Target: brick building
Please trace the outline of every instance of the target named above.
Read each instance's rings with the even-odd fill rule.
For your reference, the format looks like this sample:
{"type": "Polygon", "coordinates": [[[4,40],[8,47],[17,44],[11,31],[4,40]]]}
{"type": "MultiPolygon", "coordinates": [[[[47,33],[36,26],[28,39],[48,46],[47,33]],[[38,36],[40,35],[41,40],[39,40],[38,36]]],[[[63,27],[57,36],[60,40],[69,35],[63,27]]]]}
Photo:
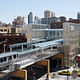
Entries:
{"type": "Polygon", "coordinates": [[[62,29],[63,27],[63,22],[53,22],[50,24],[50,28],[53,29],[62,29]]]}

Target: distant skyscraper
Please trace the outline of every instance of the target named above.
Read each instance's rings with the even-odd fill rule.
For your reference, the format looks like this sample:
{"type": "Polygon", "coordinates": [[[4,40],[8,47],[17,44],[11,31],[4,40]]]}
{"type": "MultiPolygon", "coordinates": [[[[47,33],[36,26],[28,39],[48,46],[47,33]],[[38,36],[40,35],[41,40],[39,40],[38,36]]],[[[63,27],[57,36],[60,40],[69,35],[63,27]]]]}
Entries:
{"type": "Polygon", "coordinates": [[[50,12],[51,11],[48,10],[44,11],[44,18],[50,18],[50,12]]]}
{"type": "Polygon", "coordinates": [[[51,12],[51,17],[55,17],[55,13],[53,12],[51,12]]]}
{"type": "Polygon", "coordinates": [[[34,19],[34,23],[37,24],[41,24],[41,21],[39,17],[35,16],[34,19]]]}
{"type": "Polygon", "coordinates": [[[28,24],[32,24],[33,22],[33,15],[31,11],[28,16],[28,24]]]}
{"type": "Polygon", "coordinates": [[[77,19],[80,19],[80,12],[78,12],[77,15],[77,19]]]}
{"type": "Polygon", "coordinates": [[[49,10],[45,10],[44,13],[44,18],[46,18],[55,17],[55,13],[49,10]]]}

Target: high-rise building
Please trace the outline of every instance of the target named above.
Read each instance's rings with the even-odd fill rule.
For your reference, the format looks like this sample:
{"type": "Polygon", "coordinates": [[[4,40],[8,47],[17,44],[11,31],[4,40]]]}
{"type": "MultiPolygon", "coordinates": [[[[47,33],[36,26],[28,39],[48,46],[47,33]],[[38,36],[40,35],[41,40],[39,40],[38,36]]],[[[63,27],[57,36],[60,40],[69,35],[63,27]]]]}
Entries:
{"type": "Polygon", "coordinates": [[[28,24],[32,24],[33,22],[33,15],[31,11],[28,16],[28,24]]]}
{"type": "Polygon", "coordinates": [[[51,12],[51,17],[55,17],[55,13],[53,12],[51,12]]]}
{"type": "Polygon", "coordinates": [[[78,12],[77,15],[77,19],[80,19],[80,12],[78,12]]]}
{"type": "Polygon", "coordinates": [[[66,17],[64,16],[60,16],[60,20],[61,22],[65,22],[66,21],[66,17]]]}
{"type": "Polygon", "coordinates": [[[24,17],[19,16],[15,19],[14,20],[12,23],[12,27],[24,27],[24,17]]]}
{"type": "Polygon", "coordinates": [[[35,16],[34,19],[34,24],[41,24],[41,19],[39,17],[35,16]]]}
{"type": "Polygon", "coordinates": [[[49,10],[45,10],[44,13],[44,18],[46,18],[55,17],[55,13],[49,10]]]}

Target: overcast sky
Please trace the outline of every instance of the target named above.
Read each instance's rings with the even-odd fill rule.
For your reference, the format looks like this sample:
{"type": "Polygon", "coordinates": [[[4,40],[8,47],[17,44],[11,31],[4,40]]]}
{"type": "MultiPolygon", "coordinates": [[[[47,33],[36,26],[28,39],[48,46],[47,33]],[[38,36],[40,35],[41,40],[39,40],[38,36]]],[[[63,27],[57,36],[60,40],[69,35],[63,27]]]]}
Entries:
{"type": "Polygon", "coordinates": [[[47,9],[52,11],[55,12],[56,16],[65,16],[69,18],[77,18],[77,12],[79,12],[80,10],[80,0],[0,0],[0,21],[8,23],[11,23],[14,19],[15,18],[18,16],[25,16],[26,17],[25,22],[27,22],[27,16],[30,11],[34,13],[33,14],[34,16],[43,17],[44,13],[44,10],[48,10],[47,9]]]}

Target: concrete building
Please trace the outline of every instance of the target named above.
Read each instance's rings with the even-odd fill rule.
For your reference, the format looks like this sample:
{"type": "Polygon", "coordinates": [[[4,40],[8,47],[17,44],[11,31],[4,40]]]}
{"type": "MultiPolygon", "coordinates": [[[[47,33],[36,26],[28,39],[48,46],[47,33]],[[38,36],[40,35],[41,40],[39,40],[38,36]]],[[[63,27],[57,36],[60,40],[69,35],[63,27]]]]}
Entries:
{"type": "Polygon", "coordinates": [[[41,24],[49,24],[53,22],[60,22],[60,18],[56,17],[52,17],[48,18],[41,18],[41,24]]]}
{"type": "Polygon", "coordinates": [[[16,28],[12,28],[11,33],[17,34],[21,34],[24,29],[24,27],[14,27],[16,28]]]}
{"type": "Polygon", "coordinates": [[[20,27],[12,28],[12,33],[16,34],[19,35],[17,34],[24,35],[25,35],[25,37],[27,40],[27,42],[32,42],[32,27],[28,26],[30,27],[27,26],[25,27],[20,27]]]}
{"type": "Polygon", "coordinates": [[[0,33],[11,33],[11,29],[12,27],[13,26],[9,25],[5,24],[7,25],[0,25],[0,33]]]}
{"type": "Polygon", "coordinates": [[[80,19],[70,19],[68,22],[76,23],[80,23],[80,19]]]}
{"type": "Polygon", "coordinates": [[[55,17],[55,13],[49,10],[45,10],[44,13],[44,18],[46,18],[55,17]]]}
{"type": "Polygon", "coordinates": [[[32,42],[32,27],[31,26],[27,26],[27,28],[26,26],[22,32],[23,33],[25,33],[25,37],[27,38],[27,42],[30,43],[32,42]]]}
{"type": "Polygon", "coordinates": [[[28,24],[32,24],[33,22],[33,13],[31,11],[28,16],[28,24]]]}
{"type": "Polygon", "coordinates": [[[80,19],[80,12],[78,12],[77,15],[77,19],[80,19]]]}
{"type": "MultiPolygon", "coordinates": [[[[29,24],[26,26],[32,29],[32,40],[33,42],[36,41],[44,40],[45,38],[45,40],[50,39],[61,39],[63,36],[63,29],[50,29],[50,25],[44,24],[29,24]]],[[[28,39],[27,38],[27,40],[28,40],[28,39]]]]}
{"type": "Polygon", "coordinates": [[[14,21],[12,23],[12,27],[24,27],[24,17],[18,16],[16,20],[15,18],[14,21]]]}
{"type": "Polygon", "coordinates": [[[78,49],[80,45],[80,24],[73,23],[67,22],[66,21],[63,25],[63,30],[64,28],[63,32],[64,46],[64,60],[65,66],[70,66],[74,64],[74,58],[78,53],[78,49]]]}
{"type": "Polygon", "coordinates": [[[32,27],[30,26],[25,25],[27,26],[23,27],[15,27],[11,29],[11,33],[19,35],[20,34],[21,35],[25,35],[25,37],[27,40],[27,42],[32,42],[32,27]]]}
{"type": "Polygon", "coordinates": [[[44,30],[42,29],[49,29],[50,27],[50,25],[44,24],[29,24],[26,26],[32,29],[31,35],[32,33],[32,41],[36,40],[40,39],[39,40],[44,38],[45,34],[44,30]],[[43,31],[39,31],[42,30],[43,30],[43,31]]]}
{"type": "Polygon", "coordinates": [[[32,29],[49,29],[50,27],[50,25],[44,24],[27,24],[28,27],[32,27],[32,29]]]}

